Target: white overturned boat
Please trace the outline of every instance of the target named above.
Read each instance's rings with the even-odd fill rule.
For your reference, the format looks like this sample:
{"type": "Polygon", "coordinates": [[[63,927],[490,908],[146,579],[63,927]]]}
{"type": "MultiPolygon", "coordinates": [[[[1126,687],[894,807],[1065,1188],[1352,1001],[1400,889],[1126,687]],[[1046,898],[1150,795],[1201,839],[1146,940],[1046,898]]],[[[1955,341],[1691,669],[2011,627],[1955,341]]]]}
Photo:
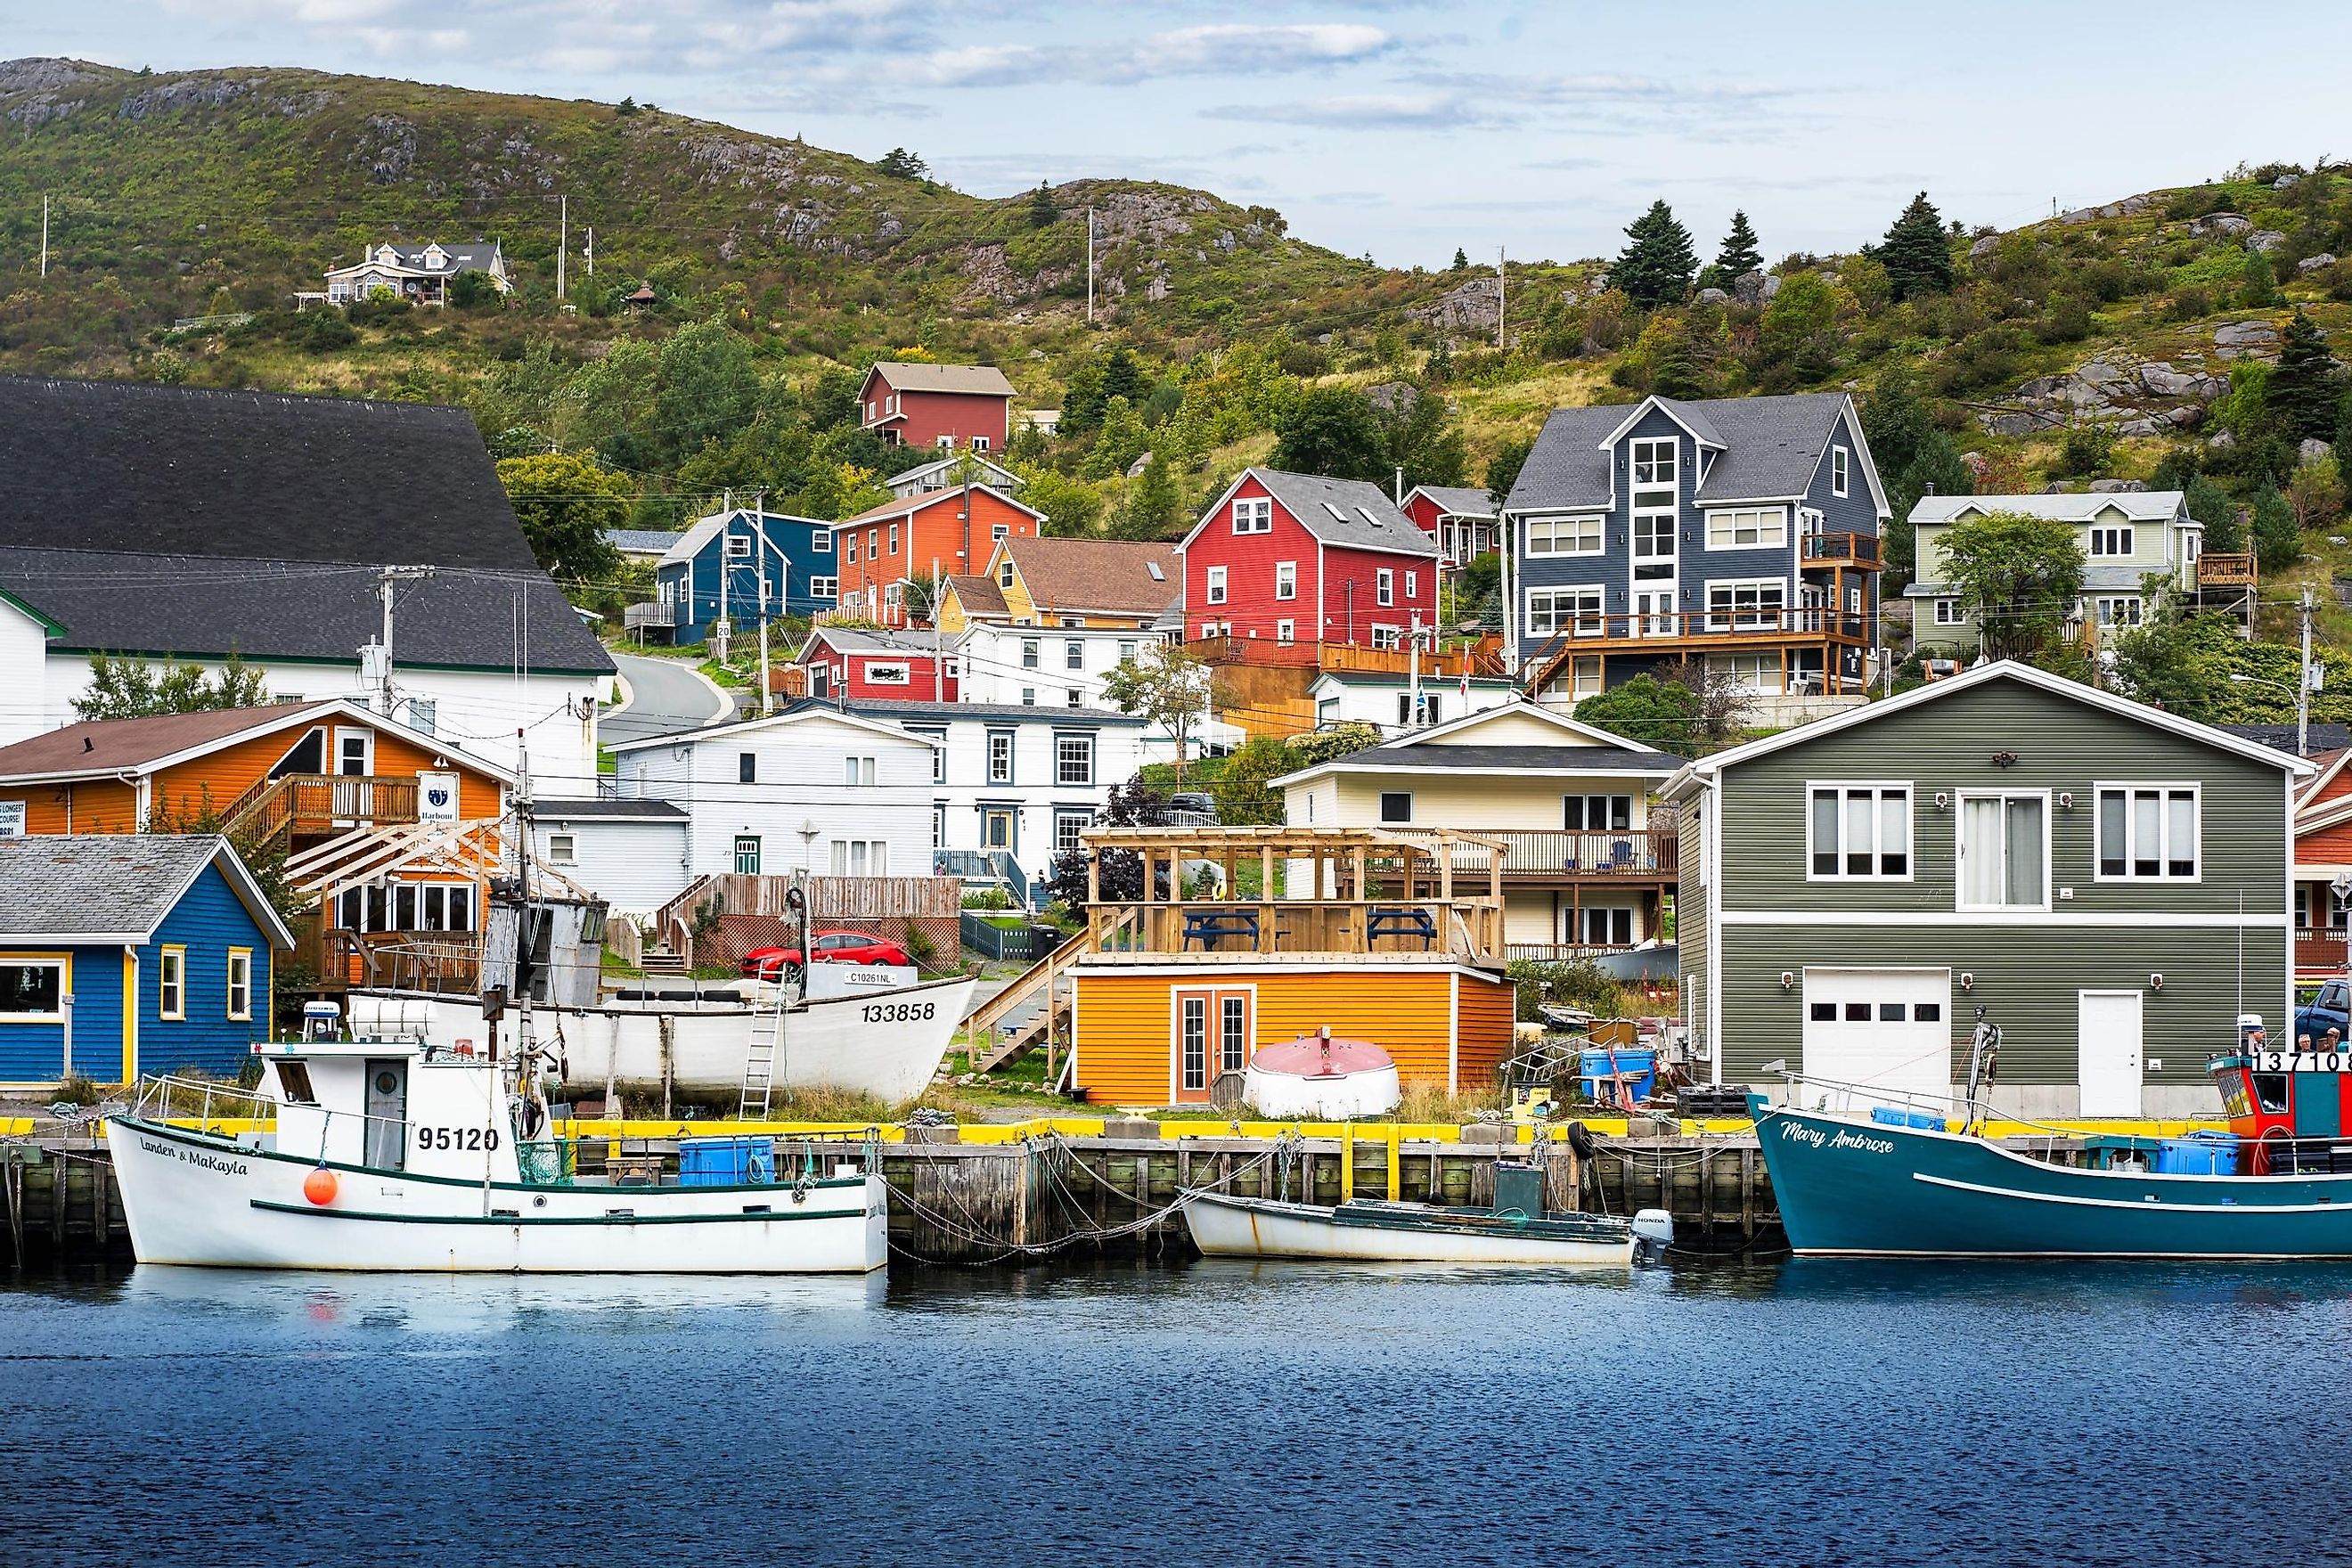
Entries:
{"type": "MultiPolygon", "coordinates": [[[[657,1089],[666,1082],[687,1090],[730,1090],[742,1088],[756,1034],[763,1048],[773,1029],[773,1085],[782,1091],[823,1088],[866,1093],[892,1103],[913,1100],[930,1084],[970,1005],[974,980],[955,977],[793,1002],[777,1023],[775,987],[750,981],[714,989],[709,998],[691,982],[647,981],[643,991],[583,1008],[535,1007],[540,1047],[556,1056],[562,1083],[585,1088],[657,1089]]],[[[406,991],[354,991],[346,997],[354,1033],[420,1039],[442,1050],[487,1048],[488,1028],[476,997],[406,991]]]]}
{"type": "Polygon", "coordinates": [[[1538,1167],[1504,1164],[1497,1169],[1498,1188],[1507,1198],[1492,1208],[1450,1207],[1367,1199],[1329,1206],[1188,1189],[1179,1195],[1194,1243],[1206,1257],[1474,1264],[1531,1264],[1559,1266],[1628,1266],[1640,1255],[1655,1256],[1672,1243],[1672,1219],[1664,1210],[1643,1210],[1630,1221],[1608,1215],[1540,1213],[1541,1172],[1538,1167]],[[1525,1209],[1507,1201],[1530,1193],[1535,1196],[1525,1209]]]}
{"type": "Polygon", "coordinates": [[[562,1273],[869,1273],[887,1263],[887,1188],[865,1140],[826,1149],[819,1169],[782,1171],[752,1158],[709,1184],[621,1184],[572,1174],[570,1145],[528,1136],[544,1126],[544,1107],[511,1061],[412,1041],[317,1039],[255,1047],[266,1068],[259,1094],[167,1078],[145,1080],[136,1110],[107,1119],[107,1137],[133,1247],[142,1264],[338,1270],[562,1273]],[[271,1120],[271,1131],[234,1134],[212,1129],[217,1118],[271,1120]],[[194,1110],[199,1128],[173,1126],[171,1117],[194,1110]]]}

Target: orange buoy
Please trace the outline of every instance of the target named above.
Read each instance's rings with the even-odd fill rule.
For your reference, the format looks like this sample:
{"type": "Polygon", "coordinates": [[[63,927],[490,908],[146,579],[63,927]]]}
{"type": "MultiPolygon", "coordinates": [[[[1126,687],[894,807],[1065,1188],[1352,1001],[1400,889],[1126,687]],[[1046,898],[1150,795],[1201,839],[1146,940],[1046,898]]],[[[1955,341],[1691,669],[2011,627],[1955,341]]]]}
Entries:
{"type": "Polygon", "coordinates": [[[302,1190],[307,1199],[316,1205],[324,1206],[331,1203],[337,1193],[338,1182],[335,1173],[322,1165],[313,1170],[304,1180],[302,1190]]]}

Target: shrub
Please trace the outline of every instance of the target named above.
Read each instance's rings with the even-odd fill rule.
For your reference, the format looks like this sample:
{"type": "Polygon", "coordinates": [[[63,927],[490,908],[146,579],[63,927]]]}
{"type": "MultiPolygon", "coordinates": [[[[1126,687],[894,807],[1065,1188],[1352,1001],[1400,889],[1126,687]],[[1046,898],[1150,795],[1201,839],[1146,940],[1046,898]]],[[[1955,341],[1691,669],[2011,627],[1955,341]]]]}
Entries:
{"type": "Polygon", "coordinates": [[[2193,284],[2177,289],[2168,299],[2166,308],[2166,314],[2173,321],[2186,321],[2199,319],[2211,312],[2212,307],[2211,294],[2205,289],[2193,284]]]}
{"type": "Polygon", "coordinates": [[[2087,303],[2080,295],[2068,293],[2053,296],[2047,310],[2035,328],[2036,336],[2044,343],[2053,344],[2079,342],[2089,336],[2092,329],[2092,316],[2087,303]]]}
{"type": "Polygon", "coordinates": [[[302,325],[295,335],[299,347],[310,353],[326,353],[346,348],[357,342],[359,333],[341,311],[329,308],[304,312],[302,325]]]}
{"type": "Polygon", "coordinates": [[[2089,477],[2102,474],[2113,459],[2117,439],[2110,427],[2095,425],[2074,425],[2067,430],[2054,472],[2068,477],[2089,477]]]}

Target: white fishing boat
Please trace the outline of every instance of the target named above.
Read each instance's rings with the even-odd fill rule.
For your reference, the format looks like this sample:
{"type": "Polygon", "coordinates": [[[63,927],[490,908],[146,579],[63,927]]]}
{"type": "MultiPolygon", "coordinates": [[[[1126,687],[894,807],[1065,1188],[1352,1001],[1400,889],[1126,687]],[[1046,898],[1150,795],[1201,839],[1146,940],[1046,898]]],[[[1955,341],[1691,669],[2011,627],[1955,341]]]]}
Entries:
{"type": "Polygon", "coordinates": [[[1351,1121],[1381,1116],[1396,1109],[1402,1099],[1400,1077],[1392,1058],[1377,1045],[1362,1039],[1334,1038],[1327,1026],[1317,1034],[1263,1047],[1252,1055],[1244,1075],[1244,1101],[1263,1116],[1276,1120],[1351,1121]]]}
{"type": "Polygon", "coordinates": [[[107,1137],[133,1248],[142,1264],[341,1270],[557,1273],[867,1273],[887,1262],[887,1192],[871,1139],[803,1145],[803,1157],[777,1170],[771,1140],[729,1140],[691,1174],[626,1181],[574,1174],[572,1145],[548,1133],[543,1091],[528,1049],[518,1058],[407,1040],[322,1037],[255,1046],[265,1069],[257,1093],[190,1080],[147,1079],[134,1110],[106,1119],[107,1137]],[[229,1131],[222,1122],[266,1121],[263,1131],[229,1131]]]}
{"type": "MultiPolygon", "coordinates": [[[[538,1040],[554,1056],[559,1082],[580,1089],[728,1090],[742,1089],[757,1058],[771,1058],[773,1087],[785,1091],[822,1088],[869,1094],[892,1104],[912,1100],[931,1084],[971,1001],[974,979],[954,978],[806,1000],[751,980],[710,989],[684,981],[654,984],[587,1006],[536,1006],[538,1040]]],[[[355,1033],[420,1039],[443,1051],[488,1048],[490,1029],[478,997],[423,992],[353,991],[347,999],[355,1033]]]]}
{"type": "Polygon", "coordinates": [[[1590,1214],[1544,1214],[1540,1206],[1542,1173],[1538,1167],[1504,1163],[1497,1167],[1498,1205],[1486,1209],[1360,1199],[1333,1206],[1190,1189],[1179,1195],[1193,1243],[1207,1257],[1490,1265],[1628,1266],[1639,1256],[1655,1257],[1672,1243],[1672,1218],[1663,1210],[1643,1210],[1630,1220],[1590,1214]]]}

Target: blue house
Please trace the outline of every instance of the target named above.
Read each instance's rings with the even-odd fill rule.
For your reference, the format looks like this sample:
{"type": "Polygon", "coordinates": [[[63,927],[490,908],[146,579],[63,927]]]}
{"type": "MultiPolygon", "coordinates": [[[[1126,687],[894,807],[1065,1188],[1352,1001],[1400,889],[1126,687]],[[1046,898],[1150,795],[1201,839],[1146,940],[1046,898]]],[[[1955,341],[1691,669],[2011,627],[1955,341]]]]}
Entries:
{"type": "Polygon", "coordinates": [[[113,834],[0,838],[0,1086],[52,1086],[70,1074],[102,1082],[132,1081],[142,1073],[193,1068],[227,1077],[239,1071],[252,1041],[269,1037],[276,953],[292,949],[293,937],[229,842],[221,837],[113,834]]]}
{"type": "Polygon", "coordinates": [[[725,613],[738,632],[757,626],[764,577],[769,615],[806,616],[835,606],[838,582],[834,555],[832,524],[817,520],[737,508],[701,519],[676,538],[656,564],[656,593],[677,643],[707,641],[717,617],[725,613]]]}
{"type": "Polygon", "coordinates": [[[1753,694],[1856,694],[1864,691],[1877,630],[1880,539],[1890,511],[1851,399],[1835,393],[1685,402],[1652,395],[1635,407],[1565,408],[1551,414],[1504,507],[1515,574],[1508,641],[1514,663],[1535,690],[1580,699],[1682,659],[1697,659],[1753,694]]]}

